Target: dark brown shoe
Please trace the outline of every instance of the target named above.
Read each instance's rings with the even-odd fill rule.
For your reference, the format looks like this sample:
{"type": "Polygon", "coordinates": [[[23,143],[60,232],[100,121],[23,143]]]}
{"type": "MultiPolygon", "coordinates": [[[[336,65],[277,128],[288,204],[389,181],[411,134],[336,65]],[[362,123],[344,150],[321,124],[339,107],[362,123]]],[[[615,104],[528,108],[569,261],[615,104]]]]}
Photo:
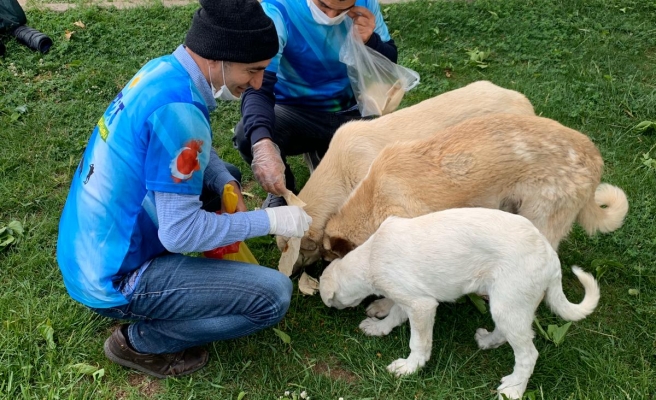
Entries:
{"type": "Polygon", "coordinates": [[[107,357],[114,362],[123,366],[135,369],[158,378],[176,377],[186,375],[194,372],[205,366],[208,360],[208,352],[200,347],[190,348],[176,353],[162,354],[146,354],[137,352],[129,347],[120,327],[113,331],[112,335],[105,341],[104,350],[107,357]]]}

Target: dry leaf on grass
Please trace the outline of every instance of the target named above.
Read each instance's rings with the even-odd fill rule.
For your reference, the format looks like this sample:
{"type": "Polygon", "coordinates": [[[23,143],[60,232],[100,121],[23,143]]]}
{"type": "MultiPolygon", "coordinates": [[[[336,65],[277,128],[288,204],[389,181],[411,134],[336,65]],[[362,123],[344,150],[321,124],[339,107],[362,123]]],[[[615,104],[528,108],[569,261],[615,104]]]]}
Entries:
{"type": "Polygon", "coordinates": [[[71,31],[67,30],[65,32],[65,36],[66,40],[70,40],[72,35],[76,32],[75,31],[71,31]]]}
{"type": "Polygon", "coordinates": [[[77,22],[72,23],[76,26],[80,28],[85,28],[85,24],[81,21],[75,21],[77,22]]]}
{"type": "Polygon", "coordinates": [[[319,289],[319,281],[314,278],[310,276],[304,271],[299,281],[299,289],[303,294],[308,295],[314,295],[319,289]]]}

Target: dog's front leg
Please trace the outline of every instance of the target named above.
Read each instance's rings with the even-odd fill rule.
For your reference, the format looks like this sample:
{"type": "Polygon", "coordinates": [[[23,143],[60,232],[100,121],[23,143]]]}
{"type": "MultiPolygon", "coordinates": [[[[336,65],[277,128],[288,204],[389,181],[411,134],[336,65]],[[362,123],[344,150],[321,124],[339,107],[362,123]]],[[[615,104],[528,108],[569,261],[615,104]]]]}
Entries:
{"type": "Polygon", "coordinates": [[[376,318],[367,318],[360,323],[359,327],[366,335],[373,336],[383,336],[389,334],[393,328],[400,325],[406,321],[408,317],[404,310],[397,304],[393,303],[388,315],[384,319],[380,320],[376,318]]]}
{"type": "Polygon", "coordinates": [[[414,373],[418,368],[423,367],[430,357],[432,346],[432,339],[435,314],[438,303],[433,299],[421,299],[419,300],[414,300],[410,306],[402,306],[409,318],[411,329],[410,348],[411,352],[407,359],[398,359],[392,363],[387,368],[388,370],[398,376],[414,373]]]}

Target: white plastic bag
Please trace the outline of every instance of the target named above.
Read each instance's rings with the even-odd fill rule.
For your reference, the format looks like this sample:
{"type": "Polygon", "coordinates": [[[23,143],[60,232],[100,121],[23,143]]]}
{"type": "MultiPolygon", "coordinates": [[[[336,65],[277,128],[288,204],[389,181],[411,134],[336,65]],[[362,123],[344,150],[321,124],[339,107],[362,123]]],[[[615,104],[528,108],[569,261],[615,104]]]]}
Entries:
{"type": "Polygon", "coordinates": [[[359,110],[362,116],[385,115],[397,109],[405,93],[416,86],[420,80],[419,74],[415,71],[394,63],[381,54],[365,45],[353,24],[351,19],[347,18],[348,33],[344,44],[340,51],[339,58],[342,63],[346,64],[351,86],[357,101],[359,110]]]}

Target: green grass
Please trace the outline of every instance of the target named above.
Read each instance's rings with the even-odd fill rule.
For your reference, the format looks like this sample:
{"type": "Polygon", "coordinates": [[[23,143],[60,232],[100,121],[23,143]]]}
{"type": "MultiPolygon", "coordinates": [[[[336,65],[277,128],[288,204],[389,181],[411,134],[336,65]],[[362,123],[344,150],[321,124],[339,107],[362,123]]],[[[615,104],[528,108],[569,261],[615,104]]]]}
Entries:
{"type": "MultiPolygon", "coordinates": [[[[35,53],[4,36],[9,55],[0,62],[0,227],[17,218],[27,228],[23,241],[0,252],[0,399],[72,399],[187,398],[234,399],[246,391],[245,399],[276,399],[286,391],[306,391],[314,399],[492,399],[500,378],[511,371],[514,357],[509,346],[483,352],[478,350],[473,337],[476,327],[493,327],[489,315],[480,314],[470,302],[442,305],[438,309],[432,358],[419,374],[394,380],[384,369],[394,359],[408,355],[409,326],[396,328],[387,338],[368,338],[356,330],[364,308],[340,311],[326,308],[318,297],[305,298],[295,293],[289,313],[277,328],[292,336],[291,346],[283,343],[271,329],[237,340],[209,345],[211,360],[205,369],[189,377],[160,381],[130,372],[107,361],[101,347],[115,322],[95,315],[68,298],[54,257],[58,221],[73,172],[95,123],[116,93],[147,60],[169,53],[182,41],[195,6],[168,9],[158,6],[147,9],[118,10],[83,7],[62,13],[28,11],[29,24],[51,36],[56,44],[46,56],[35,53]],[[81,362],[104,371],[97,379],[72,366],[81,362]],[[66,30],[75,31],[69,42],[64,37],[66,30]],[[81,20],[87,28],[72,25],[81,20]]],[[[656,393],[656,162],[656,131],[639,132],[633,128],[642,121],[656,121],[656,2],[652,0],[494,0],[473,2],[421,2],[382,6],[400,51],[400,62],[420,72],[423,82],[405,97],[402,107],[483,78],[522,92],[532,101],[538,113],[588,134],[600,149],[606,163],[603,180],[624,188],[632,205],[624,227],[614,233],[588,238],[578,226],[561,246],[565,291],[572,301],[579,301],[583,292],[568,267],[574,263],[599,274],[602,296],[598,310],[585,320],[572,325],[564,342],[558,346],[539,335],[535,340],[540,356],[528,388],[539,399],[653,399],[656,393]]],[[[211,116],[218,153],[244,170],[248,190],[257,196],[249,205],[257,206],[264,195],[230,143],[230,131],[239,118],[238,104],[228,103],[211,116]]],[[[271,237],[248,241],[259,261],[275,267],[279,254],[271,237]]],[[[564,323],[542,306],[537,313],[543,326],[564,323]]],[[[299,159],[293,165],[302,182],[308,177],[299,159]]]]}

